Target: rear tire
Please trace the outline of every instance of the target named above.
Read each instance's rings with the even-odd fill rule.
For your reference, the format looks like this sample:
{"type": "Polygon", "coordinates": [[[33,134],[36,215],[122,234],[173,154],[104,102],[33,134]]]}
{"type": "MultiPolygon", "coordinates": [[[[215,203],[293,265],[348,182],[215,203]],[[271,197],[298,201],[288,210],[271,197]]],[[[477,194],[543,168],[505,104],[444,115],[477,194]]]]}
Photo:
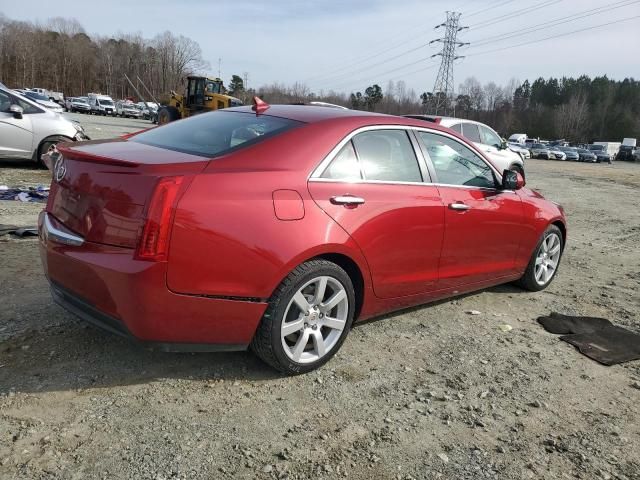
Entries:
{"type": "Polygon", "coordinates": [[[181,119],[180,113],[176,107],[170,106],[164,106],[159,109],[158,114],[158,125],[163,125],[170,122],[181,119]]]}
{"type": "Polygon", "coordinates": [[[355,308],[355,293],[350,277],[340,266],[325,260],[311,260],[296,267],[279,285],[268,302],[268,306],[252,341],[251,348],[259,358],[279,371],[291,375],[306,373],[320,367],[332,358],[342,345],[352,325],[355,308]]]}
{"type": "Polygon", "coordinates": [[[540,291],[544,289],[551,283],[557,272],[559,267],[564,248],[564,240],[561,230],[555,225],[549,225],[542,235],[532,255],[524,274],[516,283],[521,287],[530,291],[540,291]]]}

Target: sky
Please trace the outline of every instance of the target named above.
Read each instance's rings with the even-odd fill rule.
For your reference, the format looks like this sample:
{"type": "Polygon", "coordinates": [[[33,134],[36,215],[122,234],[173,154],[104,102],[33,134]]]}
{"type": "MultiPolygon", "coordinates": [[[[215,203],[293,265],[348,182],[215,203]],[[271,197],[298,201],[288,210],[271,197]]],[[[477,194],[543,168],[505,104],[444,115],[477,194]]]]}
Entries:
{"type": "Polygon", "coordinates": [[[640,64],[637,51],[640,46],[640,0],[347,0],[193,0],[180,2],[173,0],[108,0],[95,7],[85,0],[24,0],[1,2],[0,11],[10,19],[45,22],[50,16],[75,17],[89,34],[117,37],[119,33],[140,33],[146,39],[166,30],[192,38],[200,44],[204,59],[211,65],[207,73],[217,76],[220,58],[222,78],[228,83],[231,75],[248,73],[248,86],[255,87],[276,82],[285,84],[304,83],[314,92],[334,90],[342,92],[361,91],[375,82],[384,88],[389,80],[405,82],[407,87],[417,92],[432,91],[441,57],[430,58],[441,50],[441,43],[428,43],[445,35],[442,28],[433,28],[446,20],[447,11],[461,12],[460,25],[470,27],[458,32],[458,40],[471,44],[458,48],[454,71],[455,89],[467,77],[474,76],[483,84],[492,81],[502,86],[512,79],[520,80],[552,77],[607,74],[611,79],[640,78],[640,64]]]}

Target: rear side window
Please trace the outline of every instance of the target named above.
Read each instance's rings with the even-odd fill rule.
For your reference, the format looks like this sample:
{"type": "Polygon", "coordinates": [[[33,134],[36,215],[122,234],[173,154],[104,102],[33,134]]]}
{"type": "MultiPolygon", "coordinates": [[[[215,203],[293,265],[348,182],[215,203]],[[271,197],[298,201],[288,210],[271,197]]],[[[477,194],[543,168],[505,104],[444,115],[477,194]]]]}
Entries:
{"type": "Polygon", "coordinates": [[[480,136],[479,130],[477,125],[469,123],[463,123],[463,136],[469,140],[476,143],[482,143],[480,136]]]}
{"type": "Polygon", "coordinates": [[[366,180],[413,182],[422,182],[422,177],[415,153],[406,131],[402,130],[374,130],[356,135],[353,139],[354,146],[362,167],[364,175],[366,180]]]}
{"type": "Polygon", "coordinates": [[[277,135],[303,123],[297,121],[264,115],[257,116],[253,113],[215,111],[208,113],[200,114],[186,119],[170,123],[164,126],[136,135],[129,140],[135,142],[184,153],[206,157],[218,156],[239,148],[260,142],[262,140],[277,135]]]}
{"type": "Polygon", "coordinates": [[[456,124],[449,127],[453,130],[462,135],[462,124],[456,124]]]}
{"type": "Polygon", "coordinates": [[[359,164],[351,141],[349,141],[340,151],[331,162],[322,175],[322,178],[325,178],[337,180],[347,180],[352,181],[361,179],[361,173],[359,164]]]}

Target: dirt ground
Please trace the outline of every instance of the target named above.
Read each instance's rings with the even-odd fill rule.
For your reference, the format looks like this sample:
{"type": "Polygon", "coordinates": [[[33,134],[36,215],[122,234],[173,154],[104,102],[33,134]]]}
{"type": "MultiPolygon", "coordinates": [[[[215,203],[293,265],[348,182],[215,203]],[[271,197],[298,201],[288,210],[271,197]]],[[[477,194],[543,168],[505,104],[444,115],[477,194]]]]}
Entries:
{"type": "MultiPolygon", "coordinates": [[[[236,478],[468,479],[485,478],[514,479],[640,479],[640,361],[610,367],[600,366],[540,327],[535,318],[553,311],[602,316],[640,332],[640,211],[639,207],[640,164],[593,165],[533,160],[527,162],[529,186],[564,205],[569,219],[569,242],[557,279],[545,292],[529,293],[508,285],[402,312],[354,327],[338,355],[319,371],[300,377],[282,377],[248,353],[220,354],[167,354],[151,352],[85,325],[52,302],[41,268],[36,240],[0,239],[0,478],[48,479],[131,478],[147,479],[236,478]]],[[[0,223],[33,224],[40,206],[0,201],[0,223]]],[[[0,167],[0,184],[43,183],[48,173],[18,165],[0,167]]]]}

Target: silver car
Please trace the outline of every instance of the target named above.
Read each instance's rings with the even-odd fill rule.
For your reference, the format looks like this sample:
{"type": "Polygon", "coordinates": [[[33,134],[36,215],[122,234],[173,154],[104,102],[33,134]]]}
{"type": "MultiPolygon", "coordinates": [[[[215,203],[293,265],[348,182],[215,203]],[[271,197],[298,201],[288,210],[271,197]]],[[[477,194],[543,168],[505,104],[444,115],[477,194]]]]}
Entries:
{"type": "Polygon", "coordinates": [[[551,159],[551,153],[549,149],[546,145],[537,143],[531,146],[530,149],[531,154],[531,158],[538,158],[551,159]]]}
{"type": "Polygon", "coordinates": [[[41,155],[47,152],[50,147],[60,142],[77,141],[89,139],[81,125],[71,121],[29,99],[4,88],[0,88],[0,158],[31,159],[37,162],[41,162],[41,155]]]}

